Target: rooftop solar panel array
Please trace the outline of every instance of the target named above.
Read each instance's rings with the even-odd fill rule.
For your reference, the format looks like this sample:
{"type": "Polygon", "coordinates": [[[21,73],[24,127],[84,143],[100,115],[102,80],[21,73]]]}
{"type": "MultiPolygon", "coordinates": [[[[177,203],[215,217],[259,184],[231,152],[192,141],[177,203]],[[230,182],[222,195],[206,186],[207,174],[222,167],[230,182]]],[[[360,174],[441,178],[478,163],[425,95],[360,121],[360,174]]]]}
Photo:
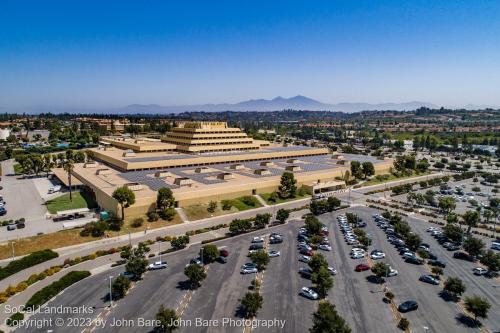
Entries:
{"type": "MultiPolygon", "coordinates": [[[[298,173],[332,169],[343,166],[336,163],[339,161],[333,158],[330,154],[301,157],[296,158],[297,162],[289,163],[287,158],[275,159],[271,159],[265,160],[273,163],[274,165],[267,167],[261,165],[262,161],[238,162],[246,168],[242,170],[234,170],[229,167],[235,163],[222,163],[211,165],[208,167],[217,171],[198,173],[193,172],[195,168],[191,167],[168,168],[163,171],[172,173],[175,177],[184,177],[189,178],[196,182],[206,185],[224,183],[229,180],[217,179],[216,176],[222,172],[227,172],[253,178],[262,178],[281,175],[285,170],[287,166],[294,165],[298,166],[302,169],[294,172],[298,173]],[[258,169],[265,169],[269,170],[270,174],[264,175],[255,174],[254,171],[258,169]]],[[[139,183],[147,186],[155,191],[163,187],[172,189],[179,188],[179,186],[167,183],[164,179],[155,177],[154,174],[163,170],[145,170],[120,173],[121,176],[131,182],[139,183]]],[[[361,162],[370,161],[375,163],[380,162],[376,157],[370,156],[350,154],[342,154],[347,161],[351,161],[356,160],[361,162]]],[[[180,154],[182,155],[172,155],[161,157],[155,157],[156,159],[163,158],[180,158],[193,157],[193,155],[180,154]]],[[[280,147],[289,150],[294,147],[280,147]]],[[[138,158],[126,159],[137,161],[138,158]]],[[[305,147],[295,147],[302,149],[305,147]]],[[[277,148],[272,148],[275,152],[277,148]]]]}

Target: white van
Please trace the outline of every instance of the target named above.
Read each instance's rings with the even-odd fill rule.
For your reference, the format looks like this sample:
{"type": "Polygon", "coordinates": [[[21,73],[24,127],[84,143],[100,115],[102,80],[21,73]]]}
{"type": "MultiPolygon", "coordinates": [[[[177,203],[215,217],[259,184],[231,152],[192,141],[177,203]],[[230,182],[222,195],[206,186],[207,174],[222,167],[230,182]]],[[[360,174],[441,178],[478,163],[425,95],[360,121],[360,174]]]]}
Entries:
{"type": "Polygon", "coordinates": [[[493,241],[491,244],[491,249],[498,250],[500,251],[500,241],[493,241]]]}

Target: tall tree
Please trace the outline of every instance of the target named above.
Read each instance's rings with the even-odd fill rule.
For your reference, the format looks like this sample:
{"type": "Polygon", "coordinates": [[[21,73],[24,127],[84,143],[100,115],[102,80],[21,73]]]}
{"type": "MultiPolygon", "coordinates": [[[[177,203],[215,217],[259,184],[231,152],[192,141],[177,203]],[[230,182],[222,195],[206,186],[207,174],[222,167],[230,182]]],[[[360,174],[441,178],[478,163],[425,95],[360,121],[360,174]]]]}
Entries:
{"type": "Polygon", "coordinates": [[[296,194],[297,188],[296,183],[297,183],[293,174],[294,173],[288,172],[284,172],[281,177],[280,185],[278,191],[278,192],[281,198],[294,198],[296,194]]]}
{"type": "Polygon", "coordinates": [[[135,196],[134,192],[127,187],[123,186],[118,188],[113,192],[112,197],[120,204],[121,208],[121,216],[122,222],[125,218],[124,211],[125,208],[127,208],[135,203],[135,196]]]}
{"type": "Polygon", "coordinates": [[[477,225],[480,221],[480,217],[479,212],[475,211],[467,211],[463,216],[463,220],[466,225],[468,226],[467,230],[467,234],[470,234],[472,227],[476,227],[477,225]]]}
{"type": "Polygon", "coordinates": [[[308,332],[312,333],[350,333],[351,329],[343,318],[337,313],[335,306],[327,301],[323,301],[318,304],[318,309],[313,315],[313,325],[308,332]]]}
{"type": "Polygon", "coordinates": [[[73,160],[69,159],[66,159],[63,163],[63,169],[67,172],[68,178],[69,191],[70,197],[70,201],[72,201],[72,171],[74,167],[74,165],[73,160]]]}

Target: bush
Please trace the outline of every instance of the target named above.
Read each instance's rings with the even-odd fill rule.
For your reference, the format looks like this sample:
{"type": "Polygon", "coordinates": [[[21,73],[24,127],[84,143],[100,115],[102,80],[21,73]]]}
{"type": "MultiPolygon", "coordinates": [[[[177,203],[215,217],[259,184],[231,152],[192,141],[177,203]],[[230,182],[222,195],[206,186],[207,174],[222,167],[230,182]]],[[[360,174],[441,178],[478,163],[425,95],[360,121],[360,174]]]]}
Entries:
{"type": "Polygon", "coordinates": [[[150,222],[154,222],[158,220],[159,218],[159,214],[155,211],[151,211],[147,213],[148,221],[150,222]]]}
{"type": "Polygon", "coordinates": [[[21,312],[16,312],[9,317],[6,322],[7,325],[12,327],[13,326],[19,326],[19,322],[23,320],[24,318],[24,314],[21,312]]]}
{"type": "Polygon", "coordinates": [[[137,228],[142,226],[144,222],[144,219],[142,218],[135,218],[131,224],[131,225],[133,228],[137,228]]]}
{"type": "Polygon", "coordinates": [[[45,250],[34,252],[20,259],[12,261],[6,266],[0,269],[0,280],[7,278],[7,277],[27,268],[34,266],[41,263],[58,257],[57,253],[49,249],[45,250]]]}
{"type": "Polygon", "coordinates": [[[255,206],[257,205],[257,199],[255,197],[251,196],[245,196],[241,198],[241,200],[245,205],[254,207],[255,206]]]}
{"type": "Polygon", "coordinates": [[[75,283],[91,275],[90,271],[73,271],[68,273],[60,279],[45,287],[34,294],[27,302],[25,306],[26,308],[31,309],[42,305],[58,294],[63,290],[75,283]]]}
{"type": "Polygon", "coordinates": [[[100,222],[92,222],[88,223],[84,226],[82,232],[81,230],[80,234],[82,237],[86,237],[91,235],[93,237],[99,237],[103,236],[105,232],[108,228],[109,227],[107,222],[103,221],[98,221],[100,222]]]}
{"type": "Polygon", "coordinates": [[[168,208],[163,210],[162,210],[159,215],[160,215],[162,219],[169,221],[171,221],[174,217],[176,213],[175,209],[173,208],[168,208]]]}
{"type": "Polygon", "coordinates": [[[398,324],[398,328],[404,331],[408,329],[410,325],[410,322],[405,318],[401,318],[400,322],[398,324]]]}
{"type": "Polygon", "coordinates": [[[232,200],[222,200],[221,202],[221,206],[223,210],[230,210],[232,208],[233,204],[232,200]]]}

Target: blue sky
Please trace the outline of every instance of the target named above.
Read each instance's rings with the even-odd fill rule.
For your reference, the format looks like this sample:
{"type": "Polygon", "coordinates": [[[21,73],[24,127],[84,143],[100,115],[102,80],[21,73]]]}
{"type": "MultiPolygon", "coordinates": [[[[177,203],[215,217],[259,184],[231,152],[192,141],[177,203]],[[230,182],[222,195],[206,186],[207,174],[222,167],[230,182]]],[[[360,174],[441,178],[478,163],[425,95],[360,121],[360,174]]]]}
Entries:
{"type": "Polygon", "coordinates": [[[134,103],[167,105],[234,102],[254,98],[272,98],[279,95],[287,97],[300,94],[329,103],[344,102],[400,102],[416,100],[451,106],[474,104],[500,105],[500,1],[392,1],[382,0],[354,1],[188,1],[5,1],[0,2],[0,106],[13,108],[39,106],[115,107],[134,103]]]}

